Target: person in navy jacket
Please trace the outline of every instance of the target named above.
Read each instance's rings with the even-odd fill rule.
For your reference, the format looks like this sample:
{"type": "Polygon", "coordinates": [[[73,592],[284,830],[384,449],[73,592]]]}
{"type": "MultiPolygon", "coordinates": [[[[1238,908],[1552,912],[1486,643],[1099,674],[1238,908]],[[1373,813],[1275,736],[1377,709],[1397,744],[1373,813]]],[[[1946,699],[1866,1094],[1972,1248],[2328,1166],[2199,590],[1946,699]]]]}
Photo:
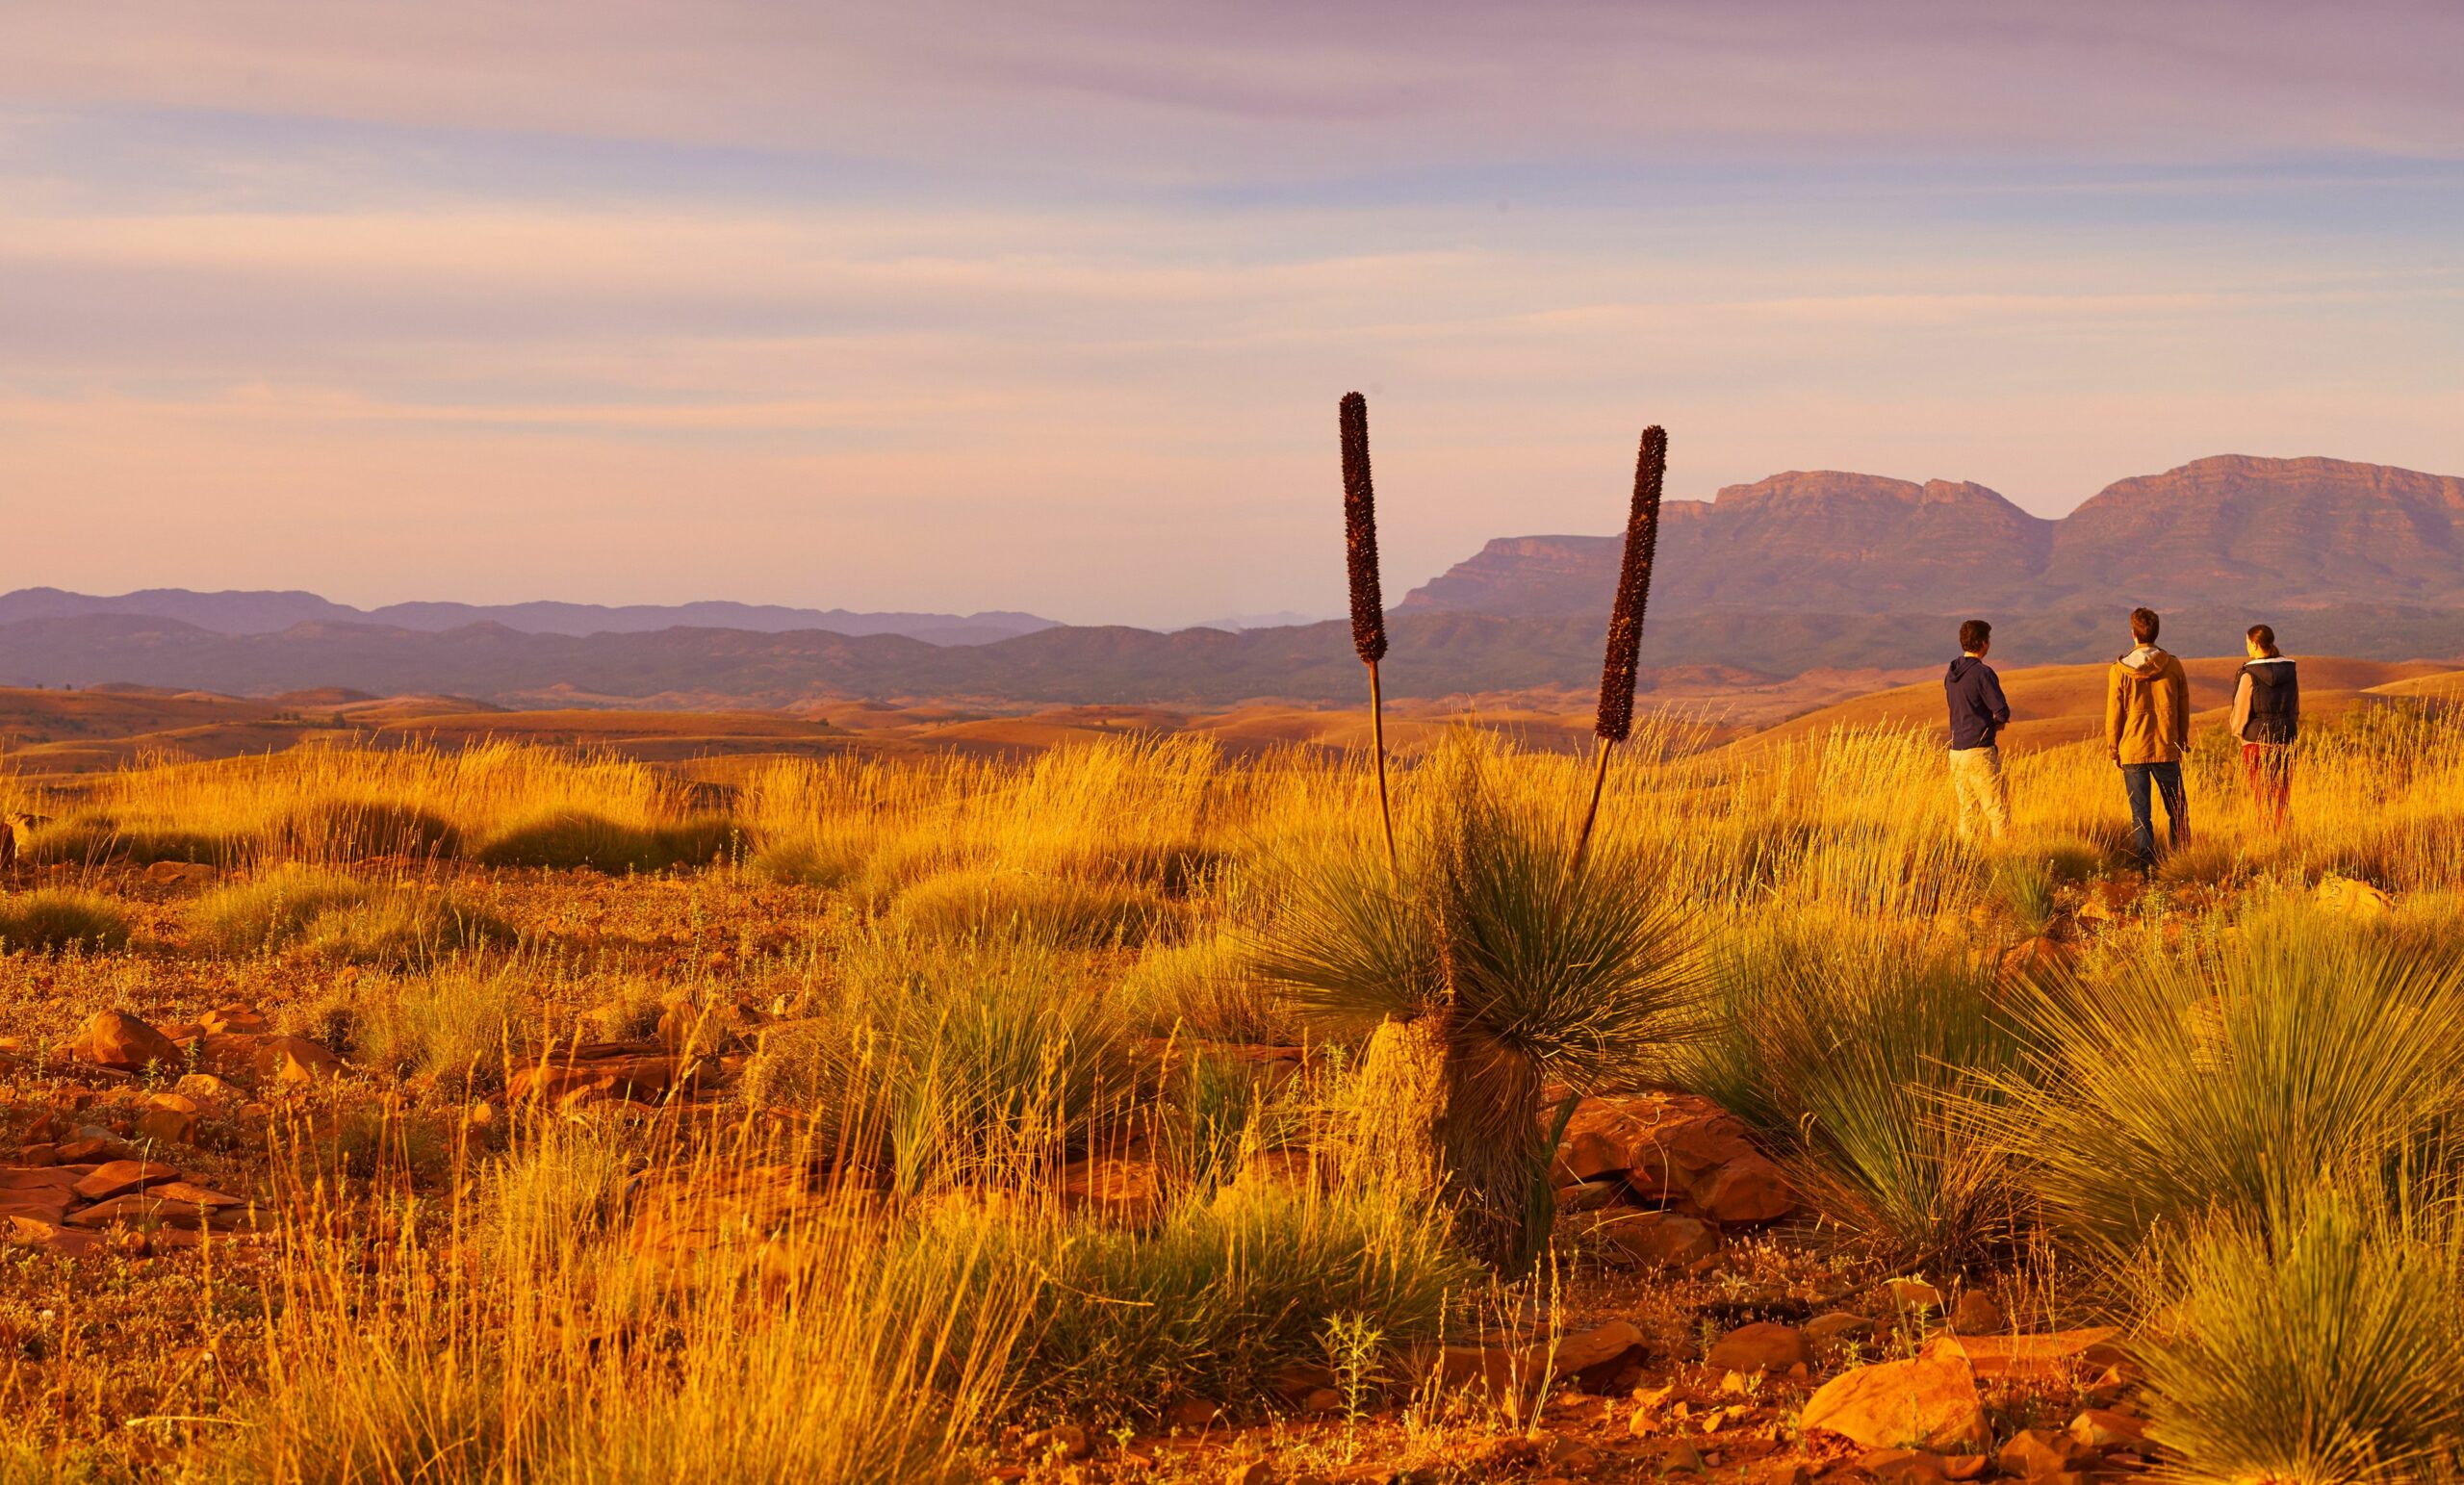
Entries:
{"type": "Polygon", "coordinates": [[[1963,655],[1951,662],[1944,678],[1950,731],[1950,770],[1958,805],[1958,828],[1963,840],[1999,840],[2007,832],[2010,821],[2009,794],[1997,744],[1998,731],[2010,722],[2011,712],[1995,673],[1985,661],[1990,647],[1991,626],[1984,620],[1964,622],[1959,634],[1963,655]]]}

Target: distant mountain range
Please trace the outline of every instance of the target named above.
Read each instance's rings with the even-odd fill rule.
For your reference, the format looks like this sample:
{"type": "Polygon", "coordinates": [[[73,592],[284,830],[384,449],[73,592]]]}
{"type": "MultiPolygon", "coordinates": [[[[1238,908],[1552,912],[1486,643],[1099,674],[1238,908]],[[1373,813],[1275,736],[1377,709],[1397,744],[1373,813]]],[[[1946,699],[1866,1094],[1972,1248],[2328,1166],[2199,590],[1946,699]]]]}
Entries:
{"type": "MultiPolygon", "coordinates": [[[[1789,474],[1667,507],[1643,651],[1646,672],[1787,677],[1816,669],[1890,670],[1941,660],[1960,618],[1994,619],[1997,660],[2015,665],[2092,662],[2123,649],[2122,613],[2142,602],[2165,610],[2167,646],[2188,655],[2233,653],[2248,622],[2269,619],[2294,652],[2391,659],[2464,657],[2464,479],[2323,459],[2269,460],[2225,456],[2112,486],[2059,522],[2031,517],[1983,486],[1828,473],[1789,474]]],[[[717,603],[666,608],[404,604],[364,613],[304,594],[188,594],[173,589],[109,600],[30,589],[0,598],[0,685],[130,683],[268,696],[327,686],[381,693],[449,693],[509,705],[784,706],[816,700],[953,698],[981,702],[1220,704],[1256,698],[1349,703],[1363,686],[1345,623],[1157,631],[1055,626],[1028,615],[854,615],[717,603]]],[[[1391,695],[1420,697],[1594,684],[1619,544],[1612,536],[1502,539],[1409,595],[1395,612],[1385,679],[1391,695]]],[[[1330,589],[1341,583],[1340,550],[1323,554],[1330,589]]]]}
{"type": "Polygon", "coordinates": [[[728,628],[758,633],[822,630],[848,635],[897,634],[936,644],[982,644],[1055,627],[1055,622],[1025,613],[993,611],[962,616],[921,613],[871,613],[710,602],[667,605],[612,606],[549,602],[488,605],[435,602],[405,602],[364,610],[303,592],[246,591],[200,593],[180,589],[151,589],[116,596],[92,596],[36,587],[0,595],[0,626],[23,620],[130,617],[174,620],[217,634],[270,635],[301,625],[368,625],[435,634],[475,624],[495,624],[520,633],[578,636],[651,632],[675,627],[728,628]]]}
{"type": "MultiPolygon", "coordinates": [[[[1985,616],[2049,611],[2072,605],[2244,606],[2254,611],[2351,602],[2464,607],[2464,478],[2319,458],[2281,460],[2224,455],[2111,485],[2058,521],[2033,517],[1985,486],[1830,472],[1793,472],[1721,490],[1713,500],[1665,504],[1651,605],[1661,612],[1717,608],[1847,613],[1977,611],[1985,616]]],[[[1616,584],[1620,543],[1617,537],[1537,536],[1502,539],[1406,597],[1403,607],[1542,618],[1604,612],[1616,584]]]]}

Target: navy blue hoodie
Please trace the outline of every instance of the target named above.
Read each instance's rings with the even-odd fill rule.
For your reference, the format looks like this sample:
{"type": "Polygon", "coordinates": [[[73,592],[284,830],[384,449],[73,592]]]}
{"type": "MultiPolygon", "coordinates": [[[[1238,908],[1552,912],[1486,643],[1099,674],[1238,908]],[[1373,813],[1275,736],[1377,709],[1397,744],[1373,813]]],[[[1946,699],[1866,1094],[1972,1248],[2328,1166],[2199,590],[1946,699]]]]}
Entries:
{"type": "Polygon", "coordinates": [[[1951,751],[1963,751],[1994,746],[1998,730],[2009,723],[2011,712],[1994,671],[1981,658],[1964,654],[1949,664],[1944,682],[1949,713],[1951,751]]]}

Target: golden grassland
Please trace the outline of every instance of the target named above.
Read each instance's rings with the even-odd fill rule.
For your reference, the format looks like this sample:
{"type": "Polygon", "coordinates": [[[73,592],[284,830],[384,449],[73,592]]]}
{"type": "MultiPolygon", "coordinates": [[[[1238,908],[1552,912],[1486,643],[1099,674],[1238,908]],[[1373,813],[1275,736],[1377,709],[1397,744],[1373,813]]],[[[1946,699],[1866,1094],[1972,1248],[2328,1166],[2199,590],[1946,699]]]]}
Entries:
{"type": "MultiPolygon", "coordinates": [[[[2194,1478],[2414,1478],[2448,1468],[2464,1434],[2464,1252],[2449,1212],[2464,1086],[2464,740],[2435,708],[2396,700],[2348,710],[2301,743],[2292,827],[2270,831],[2244,798],[2238,755],[2210,728],[2188,762],[2195,836],[2145,883],[2124,860],[2121,789],[2091,744],[2047,745],[2011,759],[2015,827],[2005,843],[1962,840],[1936,742],[1886,721],[1718,750],[1664,719],[1616,755],[1594,868],[1675,924],[1694,1015],[1622,1062],[1741,1116],[1810,1207],[1688,1268],[1625,1267],[1568,1192],[1536,1266],[1494,1270],[1466,1250],[1445,1202],[1373,1177],[1359,1157],[1373,1037],[1312,1021],[1263,973],[1303,883],[1384,856],[1367,766],[1314,747],[1238,754],[1196,736],[1081,740],[1032,757],[776,758],[712,785],[637,759],[521,743],[293,752],[123,768],[68,790],[0,782],[0,806],[31,819],[0,921],[0,1165],[41,1119],[125,1127],[187,1069],[106,1078],[66,1055],[80,1025],[107,1009],[170,1027],[241,1003],[343,1055],[337,1075],[231,1091],[165,1160],[255,1204],[252,1222],[195,1247],[134,1235],[84,1258],[0,1244],[0,1480],[850,1480],[1193,1478],[1263,1458],[1277,1476],[1449,1478],[1857,1465],[1799,1426],[1810,1393],[1841,1369],[1917,1353],[1942,1317],[1869,1299],[1892,1276],[1992,1295],[2014,1328],[2115,1323],[2131,1359],[2098,1385],[2156,1423],[2171,1469],[2194,1478]],[[1877,1307],[1875,1331],[1802,1374],[1730,1379],[1702,1356],[1735,1322],[1811,1303],[1877,1307]],[[1637,1326],[1643,1373],[1610,1395],[1537,1367],[1475,1389],[1450,1385],[1445,1343],[1512,1348],[1620,1319],[1637,1326]],[[647,1098],[542,1097],[541,1065],[614,1042],[660,1049],[675,1081],[647,1098]]],[[[1590,781],[1586,759],[1466,734],[1399,770],[1406,832],[1436,829],[1445,779],[1476,775],[1517,816],[1569,836],[1590,781]]],[[[2069,1419],[2077,1378],[1989,1395],[1996,1435],[2069,1419]]]]}

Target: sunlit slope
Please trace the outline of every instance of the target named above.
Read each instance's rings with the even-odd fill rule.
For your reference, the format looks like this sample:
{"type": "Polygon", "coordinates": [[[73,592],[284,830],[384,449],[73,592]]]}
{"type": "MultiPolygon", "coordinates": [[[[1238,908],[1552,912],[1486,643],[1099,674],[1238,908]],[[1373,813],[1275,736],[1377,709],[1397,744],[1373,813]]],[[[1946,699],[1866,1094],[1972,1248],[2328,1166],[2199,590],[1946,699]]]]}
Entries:
{"type": "MultiPolygon", "coordinates": [[[[2110,663],[2005,669],[1999,675],[2015,719],[2003,735],[2004,747],[2018,751],[2066,745],[2100,734],[2110,663]]],[[[2305,714],[2318,718],[2351,707],[2364,695],[2443,694],[2464,696],[2464,671],[2441,662],[2363,660],[2329,656],[2298,656],[2305,714]]],[[[1938,679],[1884,690],[1815,710],[1736,743],[1749,749],[1842,727],[1884,724],[1921,727],[1947,738],[1945,703],[1938,679]]],[[[2191,680],[2194,728],[2221,724],[2230,704],[2233,681],[2242,661],[2235,657],[2197,657],[2183,660],[2191,680]]]]}

